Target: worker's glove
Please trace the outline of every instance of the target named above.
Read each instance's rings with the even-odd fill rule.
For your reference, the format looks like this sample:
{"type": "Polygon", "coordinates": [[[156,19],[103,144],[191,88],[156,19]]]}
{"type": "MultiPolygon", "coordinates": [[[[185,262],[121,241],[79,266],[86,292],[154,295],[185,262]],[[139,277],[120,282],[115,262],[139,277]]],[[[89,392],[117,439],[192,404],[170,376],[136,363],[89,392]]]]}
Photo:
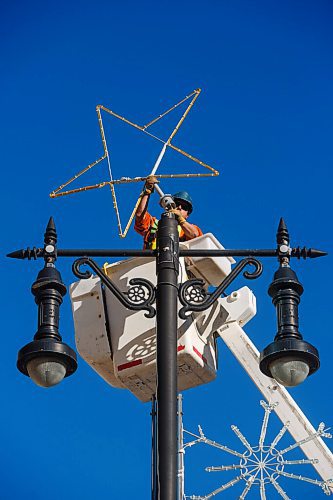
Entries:
{"type": "Polygon", "coordinates": [[[187,221],[186,220],[182,215],[181,211],[177,209],[171,209],[170,212],[174,214],[175,214],[175,216],[179,225],[183,225],[182,224],[187,221]]]}
{"type": "Polygon", "coordinates": [[[150,195],[154,190],[154,185],[159,182],[156,177],[157,176],[151,175],[147,177],[144,187],[144,191],[143,194],[145,194],[150,195]]]}

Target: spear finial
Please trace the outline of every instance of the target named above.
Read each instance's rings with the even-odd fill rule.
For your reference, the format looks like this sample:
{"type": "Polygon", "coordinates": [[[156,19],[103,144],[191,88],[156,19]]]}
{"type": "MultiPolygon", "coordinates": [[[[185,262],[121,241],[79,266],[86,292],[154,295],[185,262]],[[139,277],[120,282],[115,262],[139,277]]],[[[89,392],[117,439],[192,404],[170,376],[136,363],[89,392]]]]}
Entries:
{"type": "Polygon", "coordinates": [[[290,238],[289,237],[289,233],[285,222],[283,218],[281,216],[278,228],[276,237],[277,239],[277,243],[278,245],[285,244],[289,245],[290,238]]]}
{"type": "Polygon", "coordinates": [[[46,245],[49,244],[56,244],[57,240],[57,234],[54,220],[52,216],[51,216],[48,222],[44,236],[44,241],[46,245]]]}

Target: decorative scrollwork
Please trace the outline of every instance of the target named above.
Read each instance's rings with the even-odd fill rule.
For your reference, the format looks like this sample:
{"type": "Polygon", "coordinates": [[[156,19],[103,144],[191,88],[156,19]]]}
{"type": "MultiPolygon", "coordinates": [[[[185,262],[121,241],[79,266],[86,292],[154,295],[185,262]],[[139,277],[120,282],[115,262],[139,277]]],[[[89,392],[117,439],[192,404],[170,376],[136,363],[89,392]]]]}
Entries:
{"type": "Polygon", "coordinates": [[[105,285],[117,298],[126,308],[133,310],[146,310],[145,316],[148,318],[152,318],[156,315],[156,311],[152,304],[155,300],[155,288],[151,282],[142,278],[135,278],[130,280],[129,284],[131,285],[128,291],[122,292],[102,270],[92,258],[84,257],[74,261],[72,268],[74,275],[81,279],[89,279],[93,274],[88,270],[83,272],[80,268],[84,265],[88,266],[92,269],[105,285]]]}
{"type": "MultiPolygon", "coordinates": [[[[143,278],[134,278],[129,281],[129,283],[131,286],[127,292],[124,292],[131,304],[140,306],[144,305],[149,305],[153,303],[155,299],[155,288],[151,282],[143,278]]],[[[153,316],[146,316],[149,317],[153,317],[156,313],[155,308],[153,316]]],[[[139,307],[140,310],[143,307],[139,307]]]]}
{"type": "Polygon", "coordinates": [[[140,285],[136,285],[136,286],[131,287],[126,293],[129,300],[133,303],[143,303],[145,300],[145,292],[144,288],[140,285]]]}
{"type": "Polygon", "coordinates": [[[207,291],[203,288],[203,284],[202,280],[191,280],[190,286],[186,287],[185,294],[187,303],[192,304],[198,304],[203,303],[205,299],[207,295],[207,291]],[[193,282],[196,281],[196,283],[193,282]]]}
{"type": "Polygon", "coordinates": [[[80,279],[89,279],[92,275],[92,274],[88,269],[83,272],[84,271],[81,271],[80,267],[84,265],[90,265],[89,263],[93,260],[87,257],[83,257],[83,258],[78,259],[73,262],[72,269],[73,274],[79,278],[80,279]]]}
{"type": "Polygon", "coordinates": [[[179,286],[179,298],[184,307],[179,310],[179,315],[181,319],[186,319],[188,313],[191,311],[199,312],[208,309],[220,296],[232,282],[242,271],[246,266],[250,265],[255,267],[254,272],[244,271],[243,276],[247,279],[257,279],[262,273],[262,263],[253,257],[247,257],[249,258],[242,259],[232,270],[229,274],[215,290],[211,293],[207,293],[204,287],[204,281],[200,279],[191,279],[179,286]]]}

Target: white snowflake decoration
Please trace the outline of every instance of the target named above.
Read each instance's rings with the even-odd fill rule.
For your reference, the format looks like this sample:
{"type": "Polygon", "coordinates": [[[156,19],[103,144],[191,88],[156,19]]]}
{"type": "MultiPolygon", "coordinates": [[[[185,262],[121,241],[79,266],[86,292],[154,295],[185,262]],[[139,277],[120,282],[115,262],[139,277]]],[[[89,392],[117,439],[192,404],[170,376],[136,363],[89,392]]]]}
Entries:
{"type": "Polygon", "coordinates": [[[310,483],[321,487],[325,495],[330,495],[332,491],[333,479],[322,481],[287,472],[284,469],[286,465],[297,465],[318,463],[318,459],[287,460],[284,454],[318,437],[333,438],[326,428],[324,423],[320,424],[316,432],[282,450],[276,448],[289,426],[289,421],[283,426],[270,445],[264,444],[270,414],[279,403],[268,404],[261,400],[260,405],[264,408],[264,414],[258,446],[251,446],[245,437],[235,425],[230,426],[246,449],[243,454],[226,446],[211,440],[204,435],[202,428],[198,425],[199,435],[184,430],[185,434],[192,435],[195,439],[183,445],[183,449],[201,443],[217,448],[239,458],[239,464],[235,464],[223,466],[211,466],[204,469],[209,472],[215,472],[231,470],[239,471],[239,475],[205,496],[184,496],[191,500],[207,500],[226,490],[241,481],[245,481],[245,486],[239,498],[241,500],[245,499],[252,487],[258,486],[261,500],[266,500],[266,486],[271,484],[284,500],[289,500],[289,498],[278,482],[280,476],[310,483]]]}

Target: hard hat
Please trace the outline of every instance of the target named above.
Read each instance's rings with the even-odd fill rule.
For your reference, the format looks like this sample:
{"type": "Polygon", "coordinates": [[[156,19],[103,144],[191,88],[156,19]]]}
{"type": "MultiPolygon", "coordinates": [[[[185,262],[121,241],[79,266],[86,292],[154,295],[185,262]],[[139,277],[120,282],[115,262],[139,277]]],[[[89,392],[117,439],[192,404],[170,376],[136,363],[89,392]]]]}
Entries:
{"type": "Polygon", "coordinates": [[[193,202],[191,197],[188,192],[184,191],[179,191],[173,195],[173,199],[176,201],[177,200],[185,201],[189,206],[189,208],[188,213],[191,214],[193,210],[193,202]]]}

